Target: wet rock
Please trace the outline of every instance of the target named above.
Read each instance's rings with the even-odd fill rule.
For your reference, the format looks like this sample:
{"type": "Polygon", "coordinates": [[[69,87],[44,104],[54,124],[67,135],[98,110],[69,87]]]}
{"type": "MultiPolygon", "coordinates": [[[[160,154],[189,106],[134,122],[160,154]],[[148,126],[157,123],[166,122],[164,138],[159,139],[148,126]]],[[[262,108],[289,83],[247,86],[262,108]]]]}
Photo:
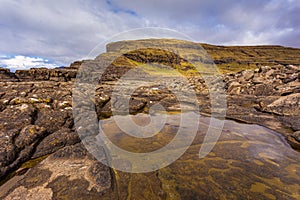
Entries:
{"type": "Polygon", "coordinates": [[[298,141],[300,142],[300,131],[297,131],[293,133],[292,136],[293,137],[298,141]]]}
{"type": "Polygon", "coordinates": [[[294,148],[300,150],[300,131],[297,131],[287,137],[287,140],[290,145],[294,148]]]}

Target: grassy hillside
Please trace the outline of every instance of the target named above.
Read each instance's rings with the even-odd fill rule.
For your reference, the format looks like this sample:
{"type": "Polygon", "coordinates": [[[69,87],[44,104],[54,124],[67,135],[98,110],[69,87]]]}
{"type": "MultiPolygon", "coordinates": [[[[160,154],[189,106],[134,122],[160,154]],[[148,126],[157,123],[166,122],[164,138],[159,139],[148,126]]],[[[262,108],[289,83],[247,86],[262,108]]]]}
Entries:
{"type": "MultiPolygon", "coordinates": [[[[150,72],[155,69],[148,69],[154,66],[148,65],[150,63],[159,63],[170,66],[177,69],[182,73],[188,75],[192,75],[194,72],[194,68],[187,60],[196,62],[201,69],[206,70],[206,66],[210,64],[211,58],[214,62],[221,73],[234,72],[240,71],[246,69],[253,69],[260,66],[281,64],[282,65],[300,65],[300,49],[280,46],[217,46],[206,44],[195,43],[187,41],[168,39],[151,39],[147,40],[125,41],[111,43],[107,45],[107,51],[109,55],[120,51],[124,55],[113,62],[114,66],[136,66],[144,64],[145,70],[150,72]],[[164,48],[168,46],[168,50],[164,48]]],[[[166,69],[162,69],[163,72],[166,69]]]]}

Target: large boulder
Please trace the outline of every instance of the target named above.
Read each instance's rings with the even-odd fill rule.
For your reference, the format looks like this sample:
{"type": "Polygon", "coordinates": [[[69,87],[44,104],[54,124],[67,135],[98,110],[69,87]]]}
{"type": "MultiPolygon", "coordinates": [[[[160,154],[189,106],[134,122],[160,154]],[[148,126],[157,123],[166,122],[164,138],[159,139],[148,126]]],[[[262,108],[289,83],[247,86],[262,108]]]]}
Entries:
{"type": "Polygon", "coordinates": [[[287,96],[280,97],[280,98],[276,100],[272,103],[266,106],[267,107],[263,110],[265,111],[273,113],[278,115],[289,116],[300,116],[300,109],[299,111],[300,105],[300,93],[294,93],[296,94],[291,94],[287,96]]]}

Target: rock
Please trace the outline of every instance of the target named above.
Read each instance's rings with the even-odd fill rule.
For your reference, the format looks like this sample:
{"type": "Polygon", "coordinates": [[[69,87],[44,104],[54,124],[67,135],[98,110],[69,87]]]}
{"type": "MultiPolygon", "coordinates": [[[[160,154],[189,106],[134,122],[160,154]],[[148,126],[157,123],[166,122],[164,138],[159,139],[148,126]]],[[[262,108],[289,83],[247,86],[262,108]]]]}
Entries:
{"type": "MultiPolygon", "coordinates": [[[[11,130],[10,132],[6,132],[7,135],[3,138],[1,142],[2,142],[0,152],[0,159],[1,163],[0,167],[0,177],[5,176],[7,172],[14,169],[24,162],[30,158],[39,140],[43,138],[47,133],[44,128],[38,126],[32,125],[25,126],[19,133],[19,130],[11,130]]],[[[6,133],[0,133],[1,136],[6,133]]]]}
{"type": "Polygon", "coordinates": [[[268,72],[271,68],[272,67],[266,66],[262,66],[261,68],[261,72],[264,73],[268,72]]]}
{"type": "Polygon", "coordinates": [[[261,84],[265,82],[265,79],[261,77],[254,77],[252,81],[254,84],[261,84]]]}
{"type": "Polygon", "coordinates": [[[47,131],[53,133],[63,127],[70,128],[74,125],[73,124],[72,114],[70,110],[61,109],[59,110],[48,109],[46,108],[47,109],[42,109],[38,112],[36,122],[35,120],[35,124],[41,126],[45,127],[47,131]]]}
{"type": "MultiPolygon", "coordinates": [[[[83,122],[80,131],[93,130],[85,135],[96,135],[99,127],[91,122],[90,116],[96,115],[95,120],[109,117],[112,113],[112,93],[117,80],[134,67],[152,62],[177,68],[182,65],[181,72],[186,73],[193,70],[192,65],[174,53],[163,54],[167,52],[148,49],[129,52],[119,58],[109,66],[100,81],[88,67],[84,71],[88,78],[99,82],[95,92],[95,98],[83,95],[90,89],[88,84],[80,82],[81,91],[73,91],[74,81],[81,64],[88,64],[92,61],[82,61],[74,62],[71,66],[57,69],[41,69],[19,70],[13,73],[5,69],[0,69],[0,178],[6,177],[11,172],[23,173],[28,169],[20,166],[26,162],[49,155],[47,159],[24,174],[24,178],[10,190],[7,199],[36,199],[56,199],[81,197],[89,199],[100,198],[105,199],[108,191],[116,188],[111,183],[113,173],[95,160],[79,145],[80,139],[77,134],[74,125],[73,113],[80,112],[87,108],[94,107],[75,120],[83,122]],[[80,96],[79,109],[75,111],[72,99],[76,95],[80,96]],[[94,103],[95,107],[88,105],[87,101],[94,103]]],[[[221,84],[225,84],[227,96],[218,96],[216,101],[226,97],[227,103],[227,118],[245,122],[259,124],[277,131],[283,134],[294,148],[298,148],[299,142],[298,134],[292,132],[300,131],[299,112],[300,75],[298,66],[300,64],[295,57],[300,50],[281,47],[272,47],[270,51],[267,47],[217,47],[209,45],[204,45],[208,53],[212,55],[221,71],[231,73],[214,76],[207,76],[205,81],[203,77],[188,74],[186,78],[190,84],[183,83],[172,74],[171,78],[159,75],[151,77],[149,81],[144,78],[146,73],[143,69],[138,72],[139,78],[132,76],[130,83],[124,82],[116,93],[118,98],[122,97],[124,89],[133,89],[133,94],[129,94],[129,113],[149,112],[150,107],[158,103],[164,106],[167,111],[182,111],[178,100],[171,90],[177,90],[184,94],[190,90],[195,91],[198,99],[185,98],[182,103],[187,110],[194,110],[194,105],[198,103],[201,113],[205,115],[211,115],[211,105],[210,92],[214,91],[221,91],[221,84]],[[232,56],[223,58],[217,53],[224,50],[233,52],[232,56]],[[274,57],[273,50],[292,53],[287,53],[282,57],[274,57]],[[268,58],[260,56],[249,57],[248,53],[255,55],[262,51],[264,55],[268,54],[268,58]],[[206,87],[208,83],[212,85],[211,91],[206,87]],[[270,67],[255,68],[262,65],[269,65],[270,67]],[[273,62],[285,64],[272,66],[273,62]],[[169,83],[168,87],[164,86],[169,83]]],[[[109,52],[98,57],[93,62],[97,63],[103,58],[108,60],[118,52],[128,49],[126,45],[137,47],[141,44],[148,43],[159,46],[152,41],[142,40],[132,44],[133,41],[119,42],[108,45],[109,52]]],[[[200,60],[205,63],[210,62],[196,54],[199,44],[181,41],[175,43],[170,40],[165,40],[164,44],[170,44],[177,48],[182,48],[192,60],[200,60]]],[[[118,111],[125,111],[120,103],[117,107],[118,111]]],[[[160,71],[167,71],[167,68],[160,67],[160,71]]]]}
{"type": "Polygon", "coordinates": [[[273,94],[274,85],[270,84],[258,84],[256,85],[255,86],[254,92],[253,94],[257,96],[269,96],[273,94]]]}
{"type": "Polygon", "coordinates": [[[283,79],[283,83],[286,83],[284,84],[297,80],[298,79],[298,75],[297,74],[293,74],[289,76],[287,76],[287,77],[283,79]]]}
{"type": "MultiPolygon", "coordinates": [[[[23,178],[12,186],[8,193],[4,195],[6,200],[19,198],[20,199],[40,200],[41,199],[88,199],[116,199],[117,197],[111,192],[112,184],[112,179],[110,169],[91,156],[86,150],[82,144],[77,144],[77,145],[65,147],[59,150],[28,171],[23,178]]],[[[103,150],[102,159],[105,160],[106,158],[103,150]]]]}
{"type": "Polygon", "coordinates": [[[274,69],[271,69],[265,73],[266,77],[270,77],[273,76],[273,75],[275,71],[274,69]]]}
{"type": "Polygon", "coordinates": [[[239,94],[241,89],[241,84],[238,82],[233,82],[229,85],[228,89],[228,93],[231,94],[239,94]]]}
{"type": "Polygon", "coordinates": [[[65,101],[58,103],[58,108],[63,109],[68,107],[72,107],[72,102],[68,101],[65,101]]]}
{"type": "Polygon", "coordinates": [[[24,127],[18,135],[15,140],[14,143],[17,149],[23,149],[25,148],[34,142],[38,141],[40,138],[44,137],[47,133],[45,129],[45,128],[37,126],[38,125],[29,125],[25,127],[24,127]]]}
{"type": "Polygon", "coordinates": [[[290,134],[287,138],[288,143],[295,149],[296,149],[300,150],[300,131],[298,131],[294,132],[291,136],[290,134]]]}
{"type": "Polygon", "coordinates": [[[300,131],[297,131],[293,133],[292,136],[293,137],[299,142],[300,142],[300,131]]]}
{"type": "Polygon", "coordinates": [[[16,78],[20,81],[60,81],[62,82],[69,81],[76,78],[76,74],[77,70],[76,68],[66,68],[56,69],[38,68],[33,68],[29,70],[17,70],[15,73],[16,78]]]}
{"type": "Polygon", "coordinates": [[[1,68],[0,69],[0,80],[4,81],[8,81],[13,82],[18,81],[16,78],[14,73],[10,72],[10,71],[9,69],[1,68]]]}
{"type": "Polygon", "coordinates": [[[298,71],[296,72],[300,71],[300,67],[299,66],[291,65],[287,65],[286,67],[291,70],[298,71]]]}
{"type": "Polygon", "coordinates": [[[284,96],[294,93],[299,93],[300,91],[300,82],[298,81],[292,81],[294,82],[289,82],[289,83],[276,86],[275,85],[275,90],[277,90],[277,93],[282,96],[284,96]]]}
{"type": "Polygon", "coordinates": [[[247,81],[253,78],[254,76],[254,71],[252,70],[247,70],[242,72],[242,77],[243,77],[245,81],[247,81]]]}
{"type": "Polygon", "coordinates": [[[5,132],[1,130],[0,133],[0,168],[1,166],[0,176],[4,175],[7,169],[3,169],[5,168],[14,160],[17,155],[16,148],[13,143],[13,141],[12,141],[15,136],[15,132],[17,131],[9,131],[5,132]]]}
{"type": "MultiPolygon", "coordinates": [[[[34,144],[25,148],[22,140],[26,140],[26,139],[30,140],[31,137],[35,137],[34,134],[31,136],[26,136],[26,130],[22,127],[30,126],[32,122],[32,117],[36,115],[36,111],[33,106],[25,104],[19,105],[11,105],[6,107],[0,114],[0,148],[0,177],[4,176],[8,171],[14,168],[28,157],[30,156],[30,152],[33,150],[34,144]],[[15,141],[18,141],[18,146],[16,146],[15,141]],[[20,135],[22,129],[24,130],[20,135]]],[[[42,136],[44,133],[42,129],[40,133],[38,130],[37,136],[41,134],[42,136]]]]}
{"type": "Polygon", "coordinates": [[[67,128],[63,128],[49,135],[42,140],[37,146],[34,154],[32,157],[33,159],[36,158],[53,153],[59,149],[60,149],[66,146],[73,145],[80,142],[80,139],[77,133],[67,128]]]}
{"type": "Polygon", "coordinates": [[[29,190],[26,188],[22,186],[21,186],[13,190],[15,191],[4,199],[9,200],[30,200],[28,199],[37,200],[41,199],[46,200],[52,200],[53,192],[52,193],[51,189],[46,189],[41,187],[37,187],[31,190],[29,190]]]}
{"type": "Polygon", "coordinates": [[[299,111],[300,103],[300,93],[294,93],[296,94],[291,94],[287,96],[281,97],[277,100],[270,104],[271,105],[266,106],[265,111],[273,113],[279,115],[288,116],[292,115],[293,116],[300,116],[300,109],[299,111]]]}

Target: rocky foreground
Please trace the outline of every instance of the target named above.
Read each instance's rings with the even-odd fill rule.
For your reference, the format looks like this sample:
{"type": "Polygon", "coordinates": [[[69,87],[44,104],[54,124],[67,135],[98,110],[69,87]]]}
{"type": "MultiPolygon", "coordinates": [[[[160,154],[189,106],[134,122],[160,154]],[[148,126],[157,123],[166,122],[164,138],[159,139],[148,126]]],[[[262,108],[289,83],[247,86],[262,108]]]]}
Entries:
{"type": "MultiPolygon", "coordinates": [[[[58,69],[42,69],[20,70],[13,73],[6,69],[0,69],[0,177],[3,184],[0,191],[0,198],[13,199],[95,199],[100,197],[104,199],[116,198],[115,177],[114,171],[99,162],[85,150],[76,131],[72,111],[72,91],[77,72],[82,62],[75,62],[69,67],[58,69]]],[[[206,46],[208,52],[220,67],[223,75],[217,75],[213,78],[225,84],[227,106],[226,117],[234,120],[262,125],[281,133],[293,148],[300,150],[300,113],[299,109],[300,95],[300,50],[280,47],[244,47],[232,48],[233,54],[223,54],[227,48],[206,46]],[[264,62],[260,60],[253,64],[253,57],[264,57],[269,58],[264,62]],[[222,56],[217,59],[218,50],[223,52],[222,56]],[[276,55],[272,57],[272,53],[280,51],[280,57],[276,55]],[[230,74],[230,64],[235,66],[230,74]],[[285,54],[291,58],[283,60],[285,54]],[[238,64],[239,56],[242,62],[238,64]]],[[[179,66],[186,61],[171,54],[166,56],[160,52],[153,51],[150,55],[141,50],[125,54],[110,66],[97,87],[95,103],[97,115],[99,119],[111,116],[111,97],[113,86],[126,71],[141,64],[151,62],[157,63],[161,62],[172,67],[179,66]]],[[[149,112],[149,108],[156,103],[161,103],[169,111],[180,111],[177,100],[168,88],[154,83],[144,87],[140,87],[133,93],[130,104],[130,113],[149,112]]],[[[210,109],[209,92],[205,82],[201,76],[188,75],[187,79],[196,92],[201,114],[210,115],[210,109]]],[[[174,77],[166,73],[162,80],[172,81],[172,87],[185,91],[188,87],[180,82],[176,82],[174,77]]],[[[129,44],[120,42],[109,45],[107,56],[113,55],[120,47],[129,44]]],[[[176,48],[185,48],[187,53],[196,44],[180,42],[176,48]]],[[[215,81],[215,88],[219,82],[215,81]]],[[[134,87],[129,85],[125,87],[134,87]]]]}

